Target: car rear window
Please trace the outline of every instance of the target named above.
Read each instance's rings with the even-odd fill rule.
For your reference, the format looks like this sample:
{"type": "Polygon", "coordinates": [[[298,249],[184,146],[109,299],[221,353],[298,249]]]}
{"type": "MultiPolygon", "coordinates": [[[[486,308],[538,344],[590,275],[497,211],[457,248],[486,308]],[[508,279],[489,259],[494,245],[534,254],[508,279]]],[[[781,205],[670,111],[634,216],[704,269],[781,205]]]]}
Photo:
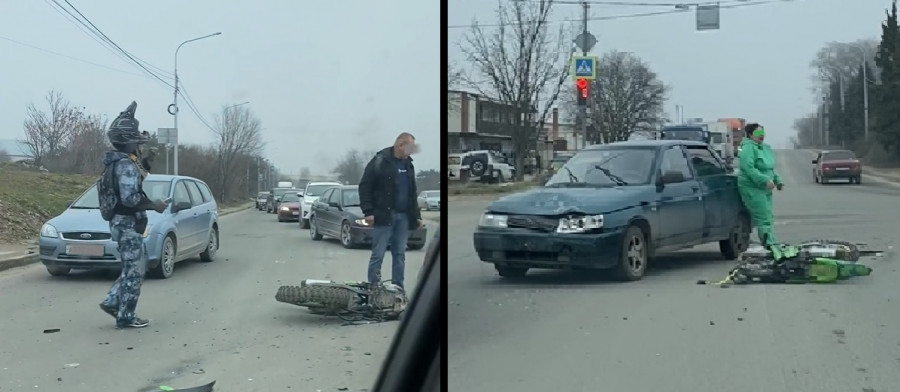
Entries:
{"type": "Polygon", "coordinates": [[[855,154],[851,151],[837,151],[833,152],[824,153],[823,160],[827,161],[838,160],[850,160],[855,159],[855,154]]]}
{"type": "Polygon", "coordinates": [[[448,158],[448,163],[451,165],[457,165],[461,163],[461,158],[458,156],[452,156],[448,158]]]}

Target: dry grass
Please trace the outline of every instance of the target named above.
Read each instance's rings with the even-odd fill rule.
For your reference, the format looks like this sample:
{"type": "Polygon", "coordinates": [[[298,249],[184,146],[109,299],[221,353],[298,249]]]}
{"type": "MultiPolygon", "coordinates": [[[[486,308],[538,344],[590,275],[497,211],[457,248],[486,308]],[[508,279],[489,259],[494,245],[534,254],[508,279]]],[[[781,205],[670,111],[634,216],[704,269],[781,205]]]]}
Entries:
{"type": "Polygon", "coordinates": [[[49,173],[23,168],[14,165],[0,164],[0,242],[9,243],[35,238],[44,222],[64,211],[66,204],[76,198],[96,180],[96,176],[49,173]]]}

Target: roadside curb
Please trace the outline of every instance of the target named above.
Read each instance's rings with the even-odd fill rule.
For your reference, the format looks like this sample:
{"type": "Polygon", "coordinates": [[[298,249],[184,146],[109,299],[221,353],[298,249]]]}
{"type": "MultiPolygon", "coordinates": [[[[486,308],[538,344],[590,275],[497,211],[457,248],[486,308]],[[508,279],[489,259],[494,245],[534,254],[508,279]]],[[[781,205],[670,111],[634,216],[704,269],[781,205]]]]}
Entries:
{"type": "Polygon", "coordinates": [[[249,202],[251,203],[248,203],[244,206],[234,207],[229,209],[225,209],[221,210],[218,212],[218,216],[224,216],[245,210],[249,209],[254,206],[254,202],[249,202]]]}
{"type": "MultiPolygon", "coordinates": [[[[10,269],[24,266],[40,262],[39,253],[35,252],[7,259],[0,259],[0,271],[4,271],[10,269]]],[[[236,207],[226,210],[220,211],[218,215],[223,216],[250,209],[254,204],[249,202],[246,206],[236,207]]]]}
{"type": "Polygon", "coordinates": [[[20,267],[39,262],[39,253],[31,253],[4,260],[0,260],[0,271],[4,271],[10,269],[20,267]]]}

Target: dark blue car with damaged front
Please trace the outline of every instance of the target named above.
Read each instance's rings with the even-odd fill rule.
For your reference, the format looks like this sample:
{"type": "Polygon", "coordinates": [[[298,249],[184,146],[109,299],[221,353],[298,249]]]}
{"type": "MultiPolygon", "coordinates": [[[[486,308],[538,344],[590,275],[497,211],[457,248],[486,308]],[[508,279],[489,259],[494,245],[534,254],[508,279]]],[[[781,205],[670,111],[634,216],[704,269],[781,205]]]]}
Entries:
{"type": "Polygon", "coordinates": [[[742,205],[732,169],[705,143],[681,140],[643,140],[590,146],[576,154],[540,188],[504,197],[490,204],[482,216],[474,235],[474,247],[482,261],[494,264],[501,277],[523,277],[530,268],[559,269],[612,270],[617,278],[628,281],[638,280],[643,277],[649,260],[658,252],[672,251],[718,241],[721,254],[732,261],[749,246],[751,228],[749,215],[742,205]]]}

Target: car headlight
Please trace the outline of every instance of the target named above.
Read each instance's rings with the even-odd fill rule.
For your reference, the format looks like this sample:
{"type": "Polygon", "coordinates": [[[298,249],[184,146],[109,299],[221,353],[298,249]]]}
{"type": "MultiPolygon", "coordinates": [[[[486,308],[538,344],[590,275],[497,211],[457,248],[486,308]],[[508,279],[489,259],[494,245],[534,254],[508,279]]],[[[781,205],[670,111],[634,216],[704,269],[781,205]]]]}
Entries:
{"type": "Polygon", "coordinates": [[[146,238],[148,237],[151,231],[152,225],[153,224],[148,224],[146,227],[144,232],[143,233],[143,237],[146,238]]]}
{"type": "Polygon", "coordinates": [[[507,228],[507,216],[487,213],[484,213],[481,218],[479,222],[479,226],[482,227],[507,228]]]}
{"type": "Polygon", "coordinates": [[[574,233],[583,233],[592,230],[601,229],[603,226],[603,215],[591,215],[587,216],[572,216],[561,218],[558,226],[556,232],[565,234],[574,233]]]}
{"type": "Polygon", "coordinates": [[[289,208],[287,207],[281,207],[280,210],[283,211],[289,211],[289,208]]]}
{"type": "Polygon", "coordinates": [[[364,220],[366,219],[357,219],[353,222],[357,225],[362,226],[369,226],[369,224],[364,220]]]}
{"type": "Polygon", "coordinates": [[[42,237],[55,238],[59,237],[59,233],[55,227],[49,224],[44,224],[40,230],[40,234],[42,237]]]}

